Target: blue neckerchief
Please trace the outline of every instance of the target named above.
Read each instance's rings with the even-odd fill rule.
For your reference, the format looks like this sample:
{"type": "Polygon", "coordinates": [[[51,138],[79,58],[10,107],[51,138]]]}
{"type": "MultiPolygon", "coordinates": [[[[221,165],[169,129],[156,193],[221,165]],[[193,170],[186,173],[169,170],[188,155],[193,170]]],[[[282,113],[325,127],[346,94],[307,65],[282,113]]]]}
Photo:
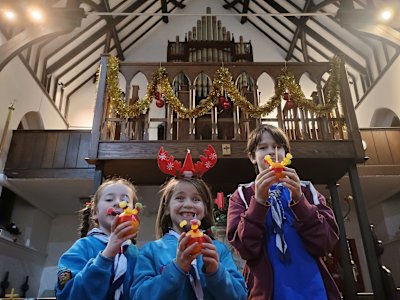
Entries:
{"type": "MultiPolygon", "coordinates": [[[[116,255],[114,259],[113,278],[113,282],[111,283],[110,294],[113,295],[114,300],[118,300],[123,298],[123,283],[125,278],[125,274],[127,269],[127,259],[124,253],[125,251],[132,242],[128,240],[122,243],[121,252],[116,255]]],[[[104,243],[107,244],[109,240],[109,236],[104,233],[98,228],[94,228],[88,232],[87,236],[92,236],[98,239],[104,243]]]]}
{"type": "Polygon", "coordinates": [[[275,235],[275,244],[278,250],[279,256],[282,261],[286,260],[290,260],[290,256],[285,239],[283,228],[283,224],[286,220],[285,211],[281,200],[283,188],[281,184],[275,184],[270,188],[269,193],[268,201],[270,204],[270,212],[272,220],[272,228],[275,235]]]}
{"type": "MultiPolygon", "coordinates": [[[[278,191],[271,194],[280,195],[279,199],[270,199],[271,208],[268,211],[265,224],[267,233],[267,250],[269,259],[273,268],[274,280],[274,294],[273,299],[284,300],[307,300],[312,299],[323,300],[327,299],[325,288],[316,259],[308,253],[300,236],[294,227],[295,217],[289,205],[291,199],[289,190],[280,184],[271,186],[270,194],[277,189],[278,191]],[[283,242],[286,246],[286,251],[283,254],[278,247],[277,238],[278,234],[283,236],[283,242]],[[275,209],[282,213],[281,225],[279,229],[279,220],[276,221],[273,216],[273,204],[275,209]],[[276,201],[274,205],[271,200],[276,201]],[[290,250],[290,257],[287,256],[290,250]]],[[[285,249],[284,245],[281,249],[285,249]]]]}
{"type": "MultiPolygon", "coordinates": [[[[196,297],[198,300],[202,300],[204,299],[204,295],[200,279],[200,275],[198,271],[197,263],[197,259],[194,259],[191,264],[191,267],[189,271],[190,281],[192,287],[196,297]]],[[[177,238],[179,240],[180,235],[175,231],[171,228],[170,227],[168,234],[170,234],[177,238]]]]}

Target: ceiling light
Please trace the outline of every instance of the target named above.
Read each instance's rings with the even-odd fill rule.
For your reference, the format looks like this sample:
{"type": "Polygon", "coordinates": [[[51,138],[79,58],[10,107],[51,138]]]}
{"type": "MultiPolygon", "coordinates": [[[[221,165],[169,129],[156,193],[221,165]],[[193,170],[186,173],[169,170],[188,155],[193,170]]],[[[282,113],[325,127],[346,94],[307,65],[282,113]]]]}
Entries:
{"type": "Polygon", "coordinates": [[[39,23],[44,21],[44,15],[42,11],[40,9],[36,8],[33,8],[29,10],[29,14],[32,20],[39,23]]]}
{"type": "Polygon", "coordinates": [[[378,20],[382,22],[388,22],[392,20],[394,15],[394,9],[390,8],[385,8],[381,10],[380,9],[378,16],[378,20]]]}
{"type": "Polygon", "coordinates": [[[16,19],[16,15],[14,11],[10,10],[5,10],[3,13],[6,19],[10,20],[12,21],[16,19]]]}

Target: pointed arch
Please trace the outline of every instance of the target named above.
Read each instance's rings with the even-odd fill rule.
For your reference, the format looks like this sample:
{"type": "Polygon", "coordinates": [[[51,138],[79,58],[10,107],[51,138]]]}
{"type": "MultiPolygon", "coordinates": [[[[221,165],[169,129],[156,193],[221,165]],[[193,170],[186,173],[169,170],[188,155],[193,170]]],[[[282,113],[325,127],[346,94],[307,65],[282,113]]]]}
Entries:
{"type": "Polygon", "coordinates": [[[370,125],[372,127],[400,127],[400,121],[399,116],[398,116],[391,110],[387,108],[379,108],[377,109],[376,109],[372,117],[370,125]]]}
{"type": "Polygon", "coordinates": [[[18,126],[18,129],[27,130],[38,130],[45,129],[44,126],[43,120],[39,112],[31,111],[25,114],[22,118],[18,126]]]}

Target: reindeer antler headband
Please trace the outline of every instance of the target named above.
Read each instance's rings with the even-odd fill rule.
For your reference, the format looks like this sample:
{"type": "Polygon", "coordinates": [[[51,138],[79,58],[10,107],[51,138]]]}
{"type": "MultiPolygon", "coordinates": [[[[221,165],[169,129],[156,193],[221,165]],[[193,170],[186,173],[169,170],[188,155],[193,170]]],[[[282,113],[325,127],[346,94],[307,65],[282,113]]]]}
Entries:
{"type": "Polygon", "coordinates": [[[158,156],[158,165],[161,171],[166,174],[174,176],[192,177],[193,176],[201,177],[215,165],[217,161],[217,155],[214,148],[210,145],[207,146],[209,147],[202,152],[205,154],[200,156],[200,161],[196,162],[194,165],[192,159],[189,149],[187,152],[183,166],[180,161],[174,160],[174,156],[168,156],[168,152],[164,151],[163,147],[160,148],[158,156]]]}

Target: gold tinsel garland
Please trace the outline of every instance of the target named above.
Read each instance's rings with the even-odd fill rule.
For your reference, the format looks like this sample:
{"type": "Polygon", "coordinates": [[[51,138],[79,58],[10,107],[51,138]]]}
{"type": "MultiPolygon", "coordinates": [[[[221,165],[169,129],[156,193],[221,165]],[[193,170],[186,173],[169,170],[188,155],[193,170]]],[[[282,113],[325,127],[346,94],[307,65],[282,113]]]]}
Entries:
{"type": "Polygon", "coordinates": [[[127,104],[121,95],[122,93],[119,87],[119,80],[118,75],[119,67],[119,63],[116,57],[111,56],[108,64],[107,73],[107,86],[106,93],[112,106],[120,117],[125,118],[136,117],[142,114],[146,113],[157,92],[157,87],[159,86],[164,99],[176,113],[178,113],[180,118],[197,118],[203,115],[212,109],[218,102],[219,97],[223,95],[224,90],[231,101],[244,111],[254,118],[258,118],[273,111],[277,107],[278,107],[285,92],[289,93],[291,98],[299,108],[307,109],[319,115],[327,115],[336,107],[339,96],[339,77],[340,59],[336,56],[332,59],[330,72],[331,76],[328,82],[327,93],[325,99],[326,104],[317,104],[305,98],[304,94],[299,85],[295,81],[294,75],[284,67],[277,79],[278,84],[274,96],[264,105],[256,107],[252,104],[244,97],[240,93],[234,84],[229,69],[222,67],[217,70],[215,74],[211,90],[207,98],[199,102],[201,103],[192,109],[186,108],[176,96],[168,80],[167,72],[165,68],[161,67],[153,73],[152,78],[148,85],[145,97],[131,105],[127,104]]]}
{"type": "Polygon", "coordinates": [[[153,96],[156,91],[156,82],[160,80],[157,78],[158,72],[154,72],[153,76],[153,80],[148,84],[146,94],[144,98],[136,102],[132,105],[127,104],[122,96],[122,91],[119,87],[119,79],[118,75],[119,69],[119,62],[118,57],[110,56],[107,67],[107,75],[106,94],[110,102],[112,107],[118,115],[122,118],[136,117],[147,112],[147,110],[153,100],[153,96]]]}

